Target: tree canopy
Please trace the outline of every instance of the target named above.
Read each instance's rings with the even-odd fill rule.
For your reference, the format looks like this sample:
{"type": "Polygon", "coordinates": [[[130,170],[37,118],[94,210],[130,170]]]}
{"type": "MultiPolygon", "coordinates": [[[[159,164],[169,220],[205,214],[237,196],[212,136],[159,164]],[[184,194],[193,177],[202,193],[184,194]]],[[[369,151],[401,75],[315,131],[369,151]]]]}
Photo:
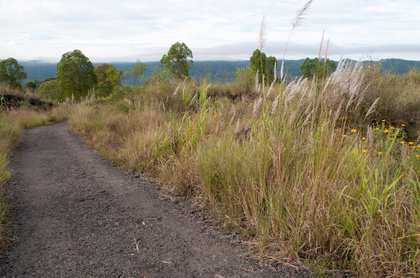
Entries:
{"type": "Polygon", "coordinates": [[[303,77],[306,78],[312,78],[314,77],[319,78],[323,78],[329,75],[336,70],[336,66],[335,62],[328,59],[325,61],[321,61],[317,58],[312,59],[308,58],[306,58],[302,64],[300,68],[300,72],[303,77]]]}
{"type": "Polygon", "coordinates": [[[161,66],[163,66],[169,70],[174,78],[181,79],[181,78],[189,76],[189,70],[193,64],[193,61],[187,58],[193,58],[192,51],[188,48],[186,44],[177,42],[171,46],[167,54],[162,57],[160,61],[161,66]]]}
{"type": "Polygon", "coordinates": [[[104,63],[104,64],[97,65],[94,69],[94,73],[96,74],[97,78],[97,84],[95,93],[99,96],[106,96],[110,95],[113,91],[115,87],[120,87],[122,83],[122,79],[121,78],[122,74],[122,70],[118,70],[111,64],[104,63]]]}
{"type": "Polygon", "coordinates": [[[267,83],[271,83],[274,79],[274,68],[277,61],[275,57],[271,56],[266,58],[266,54],[258,49],[256,49],[253,53],[253,54],[250,58],[251,69],[252,69],[254,73],[254,77],[257,72],[258,72],[258,80],[261,84],[262,83],[262,79],[264,75],[264,81],[267,83]]]}
{"type": "Polygon", "coordinates": [[[22,81],[27,78],[27,75],[25,71],[23,66],[18,64],[17,60],[13,58],[10,58],[0,61],[0,83],[5,83],[10,85],[11,87],[16,88],[22,88],[22,81]]]}
{"type": "Polygon", "coordinates": [[[33,81],[28,81],[25,83],[25,87],[31,89],[32,91],[36,91],[35,90],[37,87],[37,83],[33,81]]]}
{"type": "Polygon", "coordinates": [[[76,100],[78,100],[82,97],[88,94],[89,90],[93,89],[97,82],[97,77],[94,71],[93,65],[87,57],[79,50],[75,50],[63,54],[61,59],[57,66],[56,70],[56,74],[60,91],[65,98],[69,98],[73,95],[76,100]]]}
{"type": "Polygon", "coordinates": [[[51,100],[54,100],[61,101],[65,100],[65,97],[60,93],[59,88],[58,81],[56,80],[52,80],[44,82],[40,85],[40,86],[37,91],[40,95],[51,100]]]}
{"type": "Polygon", "coordinates": [[[265,75],[266,61],[266,54],[258,49],[256,49],[250,58],[251,69],[252,69],[255,75],[258,71],[258,79],[259,83],[262,83],[262,79],[266,74],[265,75]]]}

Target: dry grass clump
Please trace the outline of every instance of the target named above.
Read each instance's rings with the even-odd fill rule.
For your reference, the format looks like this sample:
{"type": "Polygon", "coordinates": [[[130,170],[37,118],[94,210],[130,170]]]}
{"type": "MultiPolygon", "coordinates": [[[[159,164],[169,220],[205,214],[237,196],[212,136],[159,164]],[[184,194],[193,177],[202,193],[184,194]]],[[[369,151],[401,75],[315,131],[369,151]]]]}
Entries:
{"type": "MultiPolygon", "coordinates": [[[[233,101],[221,93],[210,97],[211,90],[222,90],[223,86],[190,83],[185,81],[165,92],[145,92],[137,98],[139,105],[125,113],[108,104],[80,103],[71,114],[71,127],[83,133],[103,155],[136,171],[152,174],[181,193],[196,197],[227,227],[239,230],[242,234],[258,243],[258,250],[280,260],[304,260],[317,266],[321,271],[343,269],[354,275],[382,277],[418,276],[420,272],[420,236],[420,184],[419,180],[420,148],[416,141],[406,141],[402,125],[393,125],[389,119],[372,126],[370,117],[374,117],[382,95],[374,95],[371,83],[375,80],[360,65],[341,61],[336,73],[322,81],[301,79],[282,85],[275,84],[270,88],[262,88],[257,99],[238,98],[233,101]]],[[[396,82],[408,82],[414,77],[405,77],[396,82]]]]}
{"type": "Polygon", "coordinates": [[[49,111],[40,111],[29,108],[24,107],[15,109],[9,109],[6,114],[5,120],[13,122],[22,128],[32,128],[38,126],[59,122],[65,120],[68,116],[69,106],[65,105],[61,105],[54,108],[49,111]]]}
{"type": "Polygon", "coordinates": [[[251,100],[256,99],[257,95],[254,90],[253,86],[246,86],[242,84],[236,83],[226,83],[222,84],[215,84],[209,88],[208,92],[208,96],[212,98],[227,98],[234,101],[246,99],[247,100],[251,100]]]}
{"type": "Polygon", "coordinates": [[[43,96],[41,96],[35,89],[35,91],[30,88],[23,87],[21,88],[15,88],[9,85],[4,83],[0,83],[0,95],[3,93],[9,93],[18,95],[22,95],[28,97],[29,97],[46,100],[43,96]]]}
{"type": "MultiPolygon", "coordinates": [[[[134,170],[151,169],[153,158],[152,154],[156,140],[167,132],[163,127],[163,123],[168,116],[163,114],[160,110],[153,107],[146,106],[135,110],[131,110],[127,113],[116,109],[110,104],[105,104],[94,106],[87,103],[76,104],[70,116],[70,127],[76,131],[82,133],[89,144],[99,150],[101,155],[113,161],[121,163],[134,170]]],[[[163,106],[159,104],[157,106],[162,108],[163,106]]]]}

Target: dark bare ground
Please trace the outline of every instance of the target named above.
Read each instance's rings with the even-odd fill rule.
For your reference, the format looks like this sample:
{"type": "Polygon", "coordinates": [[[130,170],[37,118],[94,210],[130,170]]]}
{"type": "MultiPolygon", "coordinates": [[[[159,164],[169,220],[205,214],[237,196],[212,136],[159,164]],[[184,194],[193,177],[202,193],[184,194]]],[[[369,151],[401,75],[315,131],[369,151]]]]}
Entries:
{"type": "Polygon", "coordinates": [[[240,239],[234,235],[222,232],[211,226],[202,214],[194,211],[189,202],[175,202],[162,194],[158,184],[128,174],[125,170],[111,166],[100,158],[96,152],[84,144],[78,135],[67,129],[67,122],[27,130],[15,155],[13,176],[6,186],[11,196],[12,209],[11,214],[12,224],[10,232],[15,236],[9,247],[0,259],[0,275],[7,277],[315,277],[306,270],[279,264],[274,265],[248,257],[240,239]]]}

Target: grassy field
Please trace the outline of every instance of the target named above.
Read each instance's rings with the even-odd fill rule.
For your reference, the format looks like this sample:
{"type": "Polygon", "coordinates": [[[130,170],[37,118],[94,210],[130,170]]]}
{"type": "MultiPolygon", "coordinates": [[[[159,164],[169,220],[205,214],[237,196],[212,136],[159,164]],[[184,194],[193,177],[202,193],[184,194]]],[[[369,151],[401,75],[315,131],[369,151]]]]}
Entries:
{"type": "Polygon", "coordinates": [[[302,260],[321,272],[343,269],[355,276],[384,277],[418,276],[420,272],[420,183],[419,179],[420,159],[419,127],[420,117],[420,72],[413,71],[403,76],[383,75],[379,70],[343,62],[334,74],[324,80],[311,81],[302,79],[286,84],[273,84],[269,87],[259,87],[249,94],[232,90],[232,84],[214,85],[187,80],[179,84],[158,82],[131,98],[111,101],[93,99],[74,106],[70,116],[70,126],[79,133],[107,159],[141,173],[155,176],[171,190],[196,198],[209,213],[228,228],[237,230],[250,241],[255,251],[267,257],[281,261],[302,260]]]}

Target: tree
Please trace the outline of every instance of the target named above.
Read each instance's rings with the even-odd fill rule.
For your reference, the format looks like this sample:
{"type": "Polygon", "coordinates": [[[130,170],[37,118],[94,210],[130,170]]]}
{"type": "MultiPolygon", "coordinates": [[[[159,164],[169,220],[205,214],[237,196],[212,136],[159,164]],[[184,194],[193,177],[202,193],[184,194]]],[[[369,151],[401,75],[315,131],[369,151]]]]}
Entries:
{"type": "Polygon", "coordinates": [[[44,82],[40,85],[40,86],[37,91],[40,95],[51,100],[61,101],[65,100],[65,99],[64,95],[60,93],[59,88],[58,81],[56,80],[52,80],[44,82]]]}
{"type": "Polygon", "coordinates": [[[115,87],[120,87],[122,83],[122,79],[121,78],[122,74],[122,70],[117,70],[114,66],[106,63],[98,65],[94,68],[94,72],[97,77],[97,84],[95,93],[100,97],[104,97],[110,95],[113,91],[115,87]]]}
{"type": "Polygon", "coordinates": [[[317,58],[312,59],[308,58],[306,58],[302,64],[300,68],[300,71],[301,75],[305,78],[313,78],[315,77],[321,79],[329,75],[336,70],[336,66],[335,62],[328,59],[327,59],[326,63],[325,61],[321,61],[317,58]]]}
{"type": "Polygon", "coordinates": [[[259,83],[262,83],[263,77],[263,76],[267,75],[265,74],[266,66],[266,54],[258,49],[256,49],[253,53],[253,54],[250,58],[251,69],[253,70],[254,76],[258,73],[258,79],[259,83]]]}
{"type": "Polygon", "coordinates": [[[147,66],[145,63],[141,63],[141,61],[139,60],[137,60],[136,64],[131,68],[129,72],[126,72],[126,75],[131,74],[134,78],[133,82],[133,86],[135,86],[137,78],[140,76],[140,79],[141,81],[145,78],[141,75],[143,75],[147,68],[147,66]]]}
{"type": "Polygon", "coordinates": [[[75,51],[68,52],[62,55],[62,57],[60,61],[57,65],[56,73],[58,81],[59,88],[61,92],[65,98],[70,98],[73,94],[75,99],[79,100],[80,98],[88,94],[89,90],[93,89],[97,82],[97,78],[94,72],[94,68],[92,64],[88,58],[79,50],[73,50],[75,51]]]}
{"type": "Polygon", "coordinates": [[[37,84],[33,81],[28,81],[25,83],[25,87],[29,89],[33,92],[34,92],[37,87],[37,84]]]}
{"type": "Polygon", "coordinates": [[[193,65],[193,61],[187,58],[193,58],[192,51],[188,48],[186,44],[177,42],[170,47],[168,54],[163,56],[160,61],[161,66],[163,66],[169,70],[174,78],[181,79],[189,76],[189,68],[193,65]]]}
{"type": "Polygon", "coordinates": [[[25,71],[23,66],[18,64],[17,60],[13,58],[9,58],[4,60],[0,61],[0,83],[4,83],[8,84],[13,88],[22,88],[22,81],[26,79],[27,75],[25,71]]]}
{"type": "Polygon", "coordinates": [[[275,57],[271,56],[266,59],[265,73],[266,79],[266,83],[272,83],[274,80],[274,69],[276,66],[277,60],[275,57]]]}

